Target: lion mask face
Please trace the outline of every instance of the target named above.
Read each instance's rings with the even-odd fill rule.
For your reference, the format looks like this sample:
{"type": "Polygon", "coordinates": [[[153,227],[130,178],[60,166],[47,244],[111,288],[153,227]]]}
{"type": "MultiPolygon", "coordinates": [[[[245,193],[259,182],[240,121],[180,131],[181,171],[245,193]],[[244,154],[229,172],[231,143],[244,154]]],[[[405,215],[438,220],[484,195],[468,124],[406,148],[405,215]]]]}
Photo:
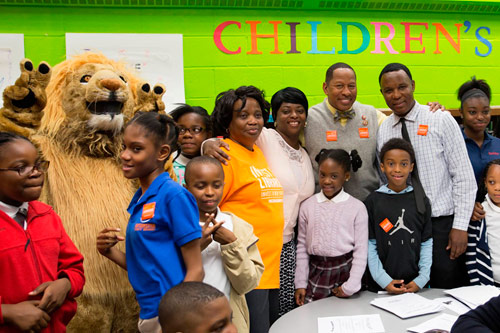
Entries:
{"type": "Polygon", "coordinates": [[[85,122],[86,126],[89,130],[98,131],[111,132],[115,135],[119,134],[123,127],[124,119],[131,116],[134,103],[126,74],[121,72],[109,64],[88,63],[83,65],[74,72],[66,77],[66,85],[65,92],[62,96],[62,106],[68,118],[68,122],[76,121],[80,123],[85,122]]]}
{"type": "Polygon", "coordinates": [[[137,86],[137,78],[130,74],[122,64],[109,59],[102,54],[90,53],[85,53],[67,60],[54,67],[54,72],[47,88],[48,101],[41,121],[40,132],[53,138],[62,149],[71,155],[84,155],[97,158],[113,158],[118,160],[121,147],[121,142],[124,123],[133,116],[135,101],[135,93],[132,89],[137,86]]]}

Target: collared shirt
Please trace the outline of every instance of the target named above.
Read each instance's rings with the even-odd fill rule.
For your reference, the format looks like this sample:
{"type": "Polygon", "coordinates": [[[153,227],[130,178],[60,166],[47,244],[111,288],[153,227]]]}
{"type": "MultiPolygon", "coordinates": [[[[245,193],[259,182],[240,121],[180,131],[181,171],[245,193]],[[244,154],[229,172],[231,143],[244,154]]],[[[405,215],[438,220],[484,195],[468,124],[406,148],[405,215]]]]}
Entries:
{"type": "Polygon", "coordinates": [[[495,159],[500,158],[500,139],[492,136],[485,131],[484,134],[484,139],[483,143],[480,148],[475,141],[470,138],[468,138],[463,128],[462,127],[462,132],[465,142],[467,150],[474,172],[477,183],[481,182],[482,173],[487,163],[495,159]]]}
{"type": "Polygon", "coordinates": [[[186,270],[181,251],[182,246],[195,239],[201,238],[201,228],[199,224],[199,214],[194,196],[170,178],[168,173],[164,172],[156,177],[144,194],[141,188],[137,190],[127,209],[130,215],[126,233],[126,257],[128,276],[140,307],[140,319],[149,319],[158,315],[158,306],[163,295],[172,287],[182,282],[186,274],[186,270]]]}
{"type": "MultiPolygon", "coordinates": [[[[380,126],[387,117],[384,113],[378,110],[377,111],[377,117],[378,125],[380,126]]],[[[328,100],[326,100],[326,104],[331,113],[335,116],[335,115],[337,112],[337,110],[330,104],[328,100]]],[[[344,126],[347,124],[348,118],[340,118],[340,123],[343,127],[344,126]]],[[[346,111],[348,111],[352,110],[352,106],[349,110],[346,111]]]]}
{"type": "Polygon", "coordinates": [[[343,188],[342,188],[340,192],[335,196],[331,199],[328,199],[321,190],[317,195],[316,193],[317,202],[320,203],[330,201],[334,203],[339,203],[347,200],[350,196],[350,195],[345,192],[343,188]]]}
{"type": "Polygon", "coordinates": [[[309,255],[334,257],[353,252],[353,258],[348,280],[342,284],[342,288],[347,295],[352,295],[361,288],[361,279],[366,268],[368,240],[368,217],[366,209],[362,202],[348,194],[342,189],[334,198],[328,199],[321,191],[303,202],[300,207],[299,218],[299,225],[295,281],[295,288],[307,288],[309,272],[309,255]]]}
{"type": "Polygon", "coordinates": [[[388,184],[385,184],[375,191],[382,193],[389,194],[402,194],[407,193],[413,191],[413,187],[410,185],[409,184],[406,188],[399,192],[394,191],[388,187],[388,184]]]}
{"type": "MultiPolygon", "coordinates": [[[[27,212],[28,208],[28,202],[24,202],[19,206],[13,206],[0,201],[0,210],[7,214],[10,218],[14,219],[19,209],[24,208],[27,212]]],[[[26,230],[27,225],[25,219],[24,224],[24,230],[26,230]]]]}
{"type": "MultiPolygon", "coordinates": [[[[432,204],[432,217],[445,216],[454,214],[453,228],[461,230],[467,230],[474,204],[477,188],[473,171],[459,126],[452,116],[446,112],[430,112],[428,106],[423,106],[415,101],[415,105],[405,117],[407,129],[415,152],[421,182],[427,196],[432,204]]],[[[385,142],[392,138],[402,138],[400,118],[393,113],[379,128],[377,139],[377,152],[379,152],[385,142]]]]}

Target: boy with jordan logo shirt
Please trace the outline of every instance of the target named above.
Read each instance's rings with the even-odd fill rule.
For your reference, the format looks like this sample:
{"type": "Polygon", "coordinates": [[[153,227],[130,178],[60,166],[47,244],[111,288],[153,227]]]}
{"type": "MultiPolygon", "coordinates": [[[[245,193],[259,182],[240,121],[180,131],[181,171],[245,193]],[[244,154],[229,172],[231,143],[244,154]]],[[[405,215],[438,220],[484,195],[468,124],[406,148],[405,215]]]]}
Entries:
{"type": "Polygon", "coordinates": [[[418,213],[414,192],[412,186],[407,185],[407,180],[414,167],[415,155],[410,143],[402,139],[395,138],[386,142],[380,152],[380,168],[387,178],[388,184],[384,185],[368,196],[365,202],[369,217],[369,232],[368,265],[371,276],[368,276],[368,289],[373,291],[384,290],[394,294],[399,294],[407,292],[416,292],[424,287],[429,281],[432,262],[432,238],[431,209],[429,201],[425,196],[425,214],[418,213]]]}

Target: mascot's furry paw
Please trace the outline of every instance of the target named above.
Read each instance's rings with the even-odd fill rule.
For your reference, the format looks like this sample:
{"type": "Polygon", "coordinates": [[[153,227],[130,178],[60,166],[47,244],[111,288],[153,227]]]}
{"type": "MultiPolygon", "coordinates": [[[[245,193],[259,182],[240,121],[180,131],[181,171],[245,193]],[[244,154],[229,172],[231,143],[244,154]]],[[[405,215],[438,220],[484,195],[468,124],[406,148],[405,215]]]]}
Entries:
{"type": "Polygon", "coordinates": [[[161,84],[156,84],[152,90],[148,83],[141,82],[137,84],[136,90],[137,96],[137,101],[136,105],[134,109],[134,113],[139,111],[146,112],[156,112],[160,113],[165,114],[165,105],[163,101],[162,102],[162,97],[166,91],[165,85],[161,84]]]}
{"type": "Polygon", "coordinates": [[[47,102],[47,96],[45,91],[51,76],[51,68],[48,63],[44,62],[40,63],[37,69],[34,69],[33,63],[28,59],[23,59],[20,63],[21,75],[16,81],[14,85],[8,87],[4,90],[3,95],[4,106],[0,111],[0,129],[3,130],[17,133],[26,136],[30,136],[37,130],[40,125],[40,121],[43,115],[42,111],[47,102]]]}

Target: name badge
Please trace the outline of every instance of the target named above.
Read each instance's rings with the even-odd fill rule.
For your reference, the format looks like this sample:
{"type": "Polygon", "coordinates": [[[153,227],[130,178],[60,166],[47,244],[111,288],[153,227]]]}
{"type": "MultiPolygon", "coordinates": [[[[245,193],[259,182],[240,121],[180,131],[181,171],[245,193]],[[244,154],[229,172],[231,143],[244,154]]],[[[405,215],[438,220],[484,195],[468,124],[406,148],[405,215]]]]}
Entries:
{"type": "Polygon", "coordinates": [[[337,130],[332,130],[330,131],[326,131],[326,141],[329,142],[333,141],[337,141],[337,130]]]}
{"type": "Polygon", "coordinates": [[[142,214],[141,217],[141,221],[144,221],[152,219],[154,216],[156,202],[151,202],[153,203],[148,203],[143,206],[142,214]]]}
{"type": "Polygon", "coordinates": [[[155,231],[156,229],[156,225],[152,223],[143,223],[139,224],[136,224],[134,228],[135,231],[155,231]]]}
{"type": "Polygon", "coordinates": [[[369,138],[369,132],[368,128],[364,127],[365,128],[358,128],[359,136],[361,138],[369,138]]]}
{"type": "Polygon", "coordinates": [[[422,136],[426,136],[428,131],[428,125],[419,125],[419,127],[417,133],[417,134],[422,136]]]}
{"type": "Polygon", "coordinates": [[[393,225],[388,218],[385,218],[379,225],[386,233],[390,230],[392,229],[393,225]]]}

